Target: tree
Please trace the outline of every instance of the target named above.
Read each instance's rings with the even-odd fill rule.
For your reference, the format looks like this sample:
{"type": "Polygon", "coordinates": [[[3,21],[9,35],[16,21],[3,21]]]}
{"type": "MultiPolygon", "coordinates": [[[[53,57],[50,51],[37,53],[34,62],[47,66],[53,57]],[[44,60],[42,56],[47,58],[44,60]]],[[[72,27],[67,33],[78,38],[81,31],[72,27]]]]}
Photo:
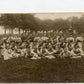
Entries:
{"type": "Polygon", "coordinates": [[[13,34],[13,30],[16,26],[16,23],[14,19],[12,14],[3,14],[2,16],[1,14],[0,20],[0,24],[4,26],[5,30],[5,34],[6,34],[6,30],[8,27],[10,34],[13,34]]]}
{"type": "Polygon", "coordinates": [[[55,29],[53,30],[59,30],[66,31],[69,27],[69,22],[67,20],[61,19],[56,19],[54,22],[53,28],[55,29]]]}
{"type": "Polygon", "coordinates": [[[6,28],[9,28],[9,32],[11,29],[11,34],[13,34],[13,29],[17,27],[19,29],[19,33],[20,33],[20,29],[26,30],[30,29],[31,30],[37,30],[38,25],[33,15],[31,14],[3,14],[2,16],[1,14],[0,20],[0,24],[4,26],[6,31],[6,28]]]}

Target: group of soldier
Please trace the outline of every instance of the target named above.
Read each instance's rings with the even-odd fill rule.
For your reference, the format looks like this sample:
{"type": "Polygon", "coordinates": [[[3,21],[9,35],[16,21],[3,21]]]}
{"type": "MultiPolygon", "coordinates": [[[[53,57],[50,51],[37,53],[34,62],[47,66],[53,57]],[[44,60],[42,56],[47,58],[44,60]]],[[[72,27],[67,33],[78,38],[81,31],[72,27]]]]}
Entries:
{"type": "Polygon", "coordinates": [[[3,60],[7,60],[9,59],[22,57],[32,59],[46,59],[44,58],[49,59],[64,58],[80,58],[84,56],[83,47],[82,49],[83,38],[82,36],[78,36],[74,37],[73,35],[65,36],[67,35],[62,32],[58,32],[58,34],[54,31],[52,32],[47,32],[49,33],[45,32],[46,33],[40,32],[41,33],[37,32],[31,32],[23,33],[22,35],[18,36],[12,36],[6,37],[1,39],[0,48],[0,52],[1,58],[5,59],[3,60]]]}

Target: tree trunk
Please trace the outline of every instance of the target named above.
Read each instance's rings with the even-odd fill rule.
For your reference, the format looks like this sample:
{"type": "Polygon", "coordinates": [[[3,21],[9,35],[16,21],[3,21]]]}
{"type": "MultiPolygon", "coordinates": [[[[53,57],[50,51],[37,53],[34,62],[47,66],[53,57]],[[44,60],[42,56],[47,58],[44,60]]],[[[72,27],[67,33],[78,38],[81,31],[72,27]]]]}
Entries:
{"type": "Polygon", "coordinates": [[[25,33],[25,29],[23,29],[23,33],[25,33]]]}
{"type": "Polygon", "coordinates": [[[9,27],[9,36],[11,33],[11,29],[9,27]]]}
{"type": "Polygon", "coordinates": [[[11,33],[13,36],[13,29],[11,29],[11,33]]]}
{"type": "Polygon", "coordinates": [[[6,34],[6,28],[4,28],[4,34],[6,34]]]}

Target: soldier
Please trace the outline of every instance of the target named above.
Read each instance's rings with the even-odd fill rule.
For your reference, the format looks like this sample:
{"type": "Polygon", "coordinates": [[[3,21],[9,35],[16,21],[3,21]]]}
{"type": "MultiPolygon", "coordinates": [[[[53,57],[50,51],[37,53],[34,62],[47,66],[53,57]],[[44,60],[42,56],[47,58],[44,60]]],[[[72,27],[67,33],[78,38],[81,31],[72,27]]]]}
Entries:
{"type": "Polygon", "coordinates": [[[31,60],[32,59],[40,59],[42,58],[38,56],[37,51],[37,47],[33,44],[31,48],[30,46],[30,52],[32,56],[31,60]]]}
{"type": "Polygon", "coordinates": [[[79,36],[81,37],[77,37],[76,40],[76,42],[80,49],[82,50],[82,47],[83,37],[79,36]]]}

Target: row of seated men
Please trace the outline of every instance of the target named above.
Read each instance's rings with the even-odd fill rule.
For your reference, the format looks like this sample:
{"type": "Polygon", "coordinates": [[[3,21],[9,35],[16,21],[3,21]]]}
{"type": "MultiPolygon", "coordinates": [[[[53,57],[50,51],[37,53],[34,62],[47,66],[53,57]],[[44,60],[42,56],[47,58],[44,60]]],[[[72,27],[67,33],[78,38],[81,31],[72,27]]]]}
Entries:
{"type": "Polygon", "coordinates": [[[4,60],[7,60],[13,58],[23,57],[33,59],[41,59],[45,58],[50,59],[54,59],[58,57],[61,58],[80,58],[84,56],[84,51],[83,53],[82,46],[83,38],[79,36],[75,37],[75,38],[72,36],[66,37],[63,35],[55,35],[47,37],[46,36],[44,37],[35,37],[34,35],[32,39],[32,35],[30,36],[29,34],[26,38],[26,40],[23,40],[21,36],[20,37],[16,36],[17,37],[10,37],[3,39],[1,44],[0,45],[1,47],[0,52],[1,58],[2,56],[4,60]]]}

